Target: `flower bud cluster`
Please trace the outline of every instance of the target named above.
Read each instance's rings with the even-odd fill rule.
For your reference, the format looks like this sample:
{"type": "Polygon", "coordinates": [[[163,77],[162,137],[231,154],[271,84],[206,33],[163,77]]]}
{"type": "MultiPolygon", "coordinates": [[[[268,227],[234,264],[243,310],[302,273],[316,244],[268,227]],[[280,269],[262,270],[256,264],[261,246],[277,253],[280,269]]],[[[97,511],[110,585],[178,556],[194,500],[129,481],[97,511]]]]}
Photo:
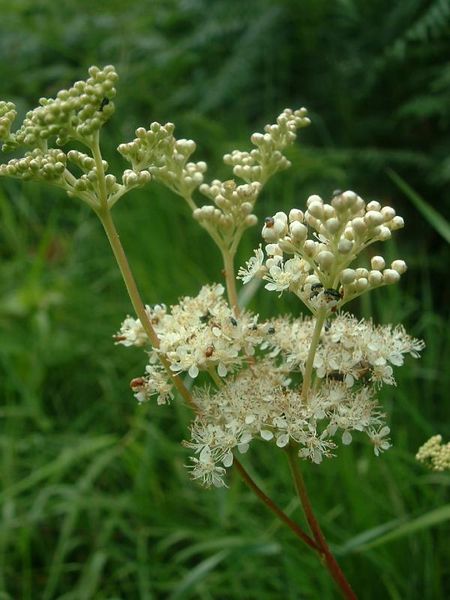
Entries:
{"type": "Polygon", "coordinates": [[[8,140],[10,135],[10,129],[13,122],[17,114],[15,107],[15,105],[11,102],[0,101],[0,140],[8,140]]]}
{"type": "Polygon", "coordinates": [[[233,463],[233,451],[246,452],[253,439],[273,443],[281,449],[293,441],[300,445],[299,456],[319,464],[325,457],[331,457],[336,446],[335,438],[339,432],[342,444],[350,444],[352,440],[351,431],[365,432],[373,442],[376,455],[391,446],[385,436],[390,432],[383,422],[384,417],[370,391],[365,387],[352,391],[341,382],[331,381],[323,383],[311,396],[308,403],[302,401],[298,388],[290,388],[284,374],[274,367],[273,361],[262,360],[227,380],[224,386],[214,393],[206,389],[194,390],[195,403],[200,407],[200,416],[195,419],[191,428],[191,440],[184,445],[194,450],[192,477],[199,480],[205,485],[223,486],[225,472],[233,463]]]}
{"type": "Polygon", "coordinates": [[[45,152],[37,148],[27,154],[22,158],[10,160],[7,164],[0,164],[0,176],[5,176],[27,180],[42,180],[54,183],[63,183],[67,160],[66,154],[61,149],[51,149],[45,152]]]}
{"type": "Polygon", "coordinates": [[[265,288],[272,291],[290,290],[298,295],[313,312],[324,306],[333,310],[366,291],[385,285],[396,283],[407,269],[403,260],[394,260],[388,268],[380,255],[372,258],[371,268],[349,268],[359,253],[372,243],[389,239],[393,231],[403,227],[403,219],[395,214],[394,209],[388,206],[383,207],[377,202],[366,202],[352,191],[334,193],[331,203],[325,203],[317,194],[308,198],[306,212],[294,208],[288,215],[281,211],[266,220],[261,234],[267,243],[266,250],[268,257],[264,265],[259,252],[258,256],[259,264],[252,258],[252,263],[240,273],[247,281],[252,274],[260,273],[269,282],[265,288]],[[283,254],[291,254],[294,258],[285,260],[283,254]]]}
{"type": "Polygon", "coordinates": [[[188,162],[190,157],[197,147],[194,141],[183,139],[177,140],[173,134],[175,127],[172,123],[160,124],[155,122],[150,125],[149,131],[141,127],[136,130],[136,137],[133,141],[118,145],[118,151],[131,163],[133,171],[137,174],[143,170],[148,170],[155,179],[168,187],[176,193],[184,197],[190,197],[193,191],[202,183],[207,166],[205,162],[188,162]]]}
{"type": "Polygon", "coordinates": [[[51,137],[56,137],[58,145],[63,145],[70,139],[76,139],[84,142],[91,139],[93,134],[110,118],[114,111],[114,106],[111,100],[116,94],[115,86],[118,76],[113,66],[107,66],[102,69],[94,66],[89,69],[90,77],[85,81],[78,81],[69,89],[59,91],[56,98],[40,98],[40,106],[28,112],[21,127],[7,138],[4,145],[5,150],[13,149],[19,146],[27,146],[43,148],[44,141],[51,137]]]}
{"type": "Polygon", "coordinates": [[[419,449],[416,455],[416,459],[430,468],[431,470],[439,472],[446,471],[450,471],[450,442],[442,444],[442,435],[434,435],[423,445],[419,449]]]}
{"type": "MultiPolygon", "coordinates": [[[[338,380],[344,382],[349,388],[357,384],[380,386],[384,384],[395,385],[393,367],[403,366],[405,354],[417,359],[424,346],[424,342],[408,335],[402,326],[381,325],[377,326],[370,320],[359,320],[347,313],[340,313],[324,327],[315,356],[313,366],[316,376],[320,379],[338,380]]],[[[298,371],[304,373],[316,319],[310,317],[293,319],[282,317],[271,321],[273,333],[262,347],[271,349],[271,356],[281,358],[289,371],[298,371]]]]}
{"type": "Polygon", "coordinates": [[[297,129],[304,127],[310,124],[306,108],[296,110],[286,109],[278,116],[276,124],[266,125],[263,133],[255,133],[251,136],[251,140],[255,147],[252,151],[246,153],[235,149],[232,153],[224,155],[224,162],[233,167],[233,174],[247,182],[259,182],[264,184],[271,175],[278,171],[288,168],[291,164],[281,152],[295,141],[297,129]]]}
{"type": "Polygon", "coordinates": [[[258,219],[252,212],[259,193],[262,187],[260,183],[256,182],[237,186],[235,180],[230,180],[223,182],[219,180],[215,180],[210,184],[203,184],[199,187],[201,193],[213,200],[214,205],[206,205],[193,211],[194,218],[207,229],[212,229],[226,241],[231,242],[238,232],[241,234],[244,230],[256,224],[258,219]]]}

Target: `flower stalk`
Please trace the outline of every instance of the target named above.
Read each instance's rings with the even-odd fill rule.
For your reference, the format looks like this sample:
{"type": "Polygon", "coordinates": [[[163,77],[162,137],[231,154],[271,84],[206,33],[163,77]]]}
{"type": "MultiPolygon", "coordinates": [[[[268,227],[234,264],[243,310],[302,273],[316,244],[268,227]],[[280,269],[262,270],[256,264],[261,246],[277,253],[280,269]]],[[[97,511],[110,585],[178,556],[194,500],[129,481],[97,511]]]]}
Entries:
{"type": "Polygon", "coordinates": [[[344,598],[348,600],[357,600],[357,597],[332,553],[323,534],[319,524],[314,514],[301,471],[298,464],[298,450],[293,444],[287,447],[287,455],[294,485],[303,509],[305,516],[318,548],[318,552],[325,566],[341,592],[344,598]]]}

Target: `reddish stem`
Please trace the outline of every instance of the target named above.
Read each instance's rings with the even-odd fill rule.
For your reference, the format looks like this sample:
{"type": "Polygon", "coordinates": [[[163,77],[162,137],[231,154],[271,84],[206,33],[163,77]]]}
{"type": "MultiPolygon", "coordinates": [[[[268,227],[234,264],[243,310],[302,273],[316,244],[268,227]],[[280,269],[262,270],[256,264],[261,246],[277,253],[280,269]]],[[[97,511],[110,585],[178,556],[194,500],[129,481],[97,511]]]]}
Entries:
{"type": "Polygon", "coordinates": [[[357,600],[357,597],[332,553],[329,547],[318,522],[314,514],[311,503],[309,499],[304,481],[298,465],[298,458],[295,446],[290,446],[287,450],[293,480],[308,523],[315,540],[319,548],[318,551],[322,558],[326,567],[345,598],[349,600],[357,600]]]}
{"type": "Polygon", "coordinates": [[[233,463],[242,478],[247,485],[278,518],[292,530],[294,534],[315,551],[320,552],[320,547],[312,538],[303,531],[299,525],[292,520],[261,490],[249,475],[240,462],[235,456],[233,463]]]}

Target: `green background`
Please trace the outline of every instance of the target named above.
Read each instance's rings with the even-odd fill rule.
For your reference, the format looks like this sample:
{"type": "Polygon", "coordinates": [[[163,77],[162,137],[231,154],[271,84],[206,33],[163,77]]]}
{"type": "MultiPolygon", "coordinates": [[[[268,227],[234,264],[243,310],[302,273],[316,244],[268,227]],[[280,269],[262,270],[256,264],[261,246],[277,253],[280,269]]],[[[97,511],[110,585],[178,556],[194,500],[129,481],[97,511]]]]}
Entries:
{"type": "MultiPolygon", "coordinates": [[[[103,153],[116,174],[125,167],[114,147],[154,120],[176,122],[178,137],[192,138],[199,144],[195,158],[209,162],[208,178],[231,176],[220,157],[232,148],[249,149],[249,135],[273,120],[285,106],[307,106],[313,123],[289,152],[294,167],[273,179],[258,204],[259,217],[294,206],[302,208],[309,193],[320,193],[327,199],[335,188],[356,190],[364,197],[393,205],[407,226],[379,250],[387,259],[404,258],[410,268],[401,285],[375,292],[349,308],[359,316],[373,316],[377,322],[403,322],[411,334],[425,339],[427,347],[420,362],[412,359],[397,373],[399,386],[382,392],[395,447],[378,459],[366,443],[358,440],[321,466],[305,464],[304,474],[322,526],[356,592],[364,599],[437,599],[450,597],[448,474],[429,473],[413,459],[418,446],[437,431],[449,439],[449,228],[432,210],[448,218],[450,170],[450,3],[446,0],[338,0],[186,0],[79,2],[0,0],[0,98],[15,101],[22,116],[42,95],[49,96],[85,75],[90,64],[115,64],[120,76],[115,116],[103,131],[103,153]]],[[[131,308],[98,221],[87,209],[47,186],[2,180],[0,184],[0,599],[199,599],[203,600],[330,599],[338,596],[317,560],[262,507],[234,474],[227,489],[205,491],[189,480],[185,467],[189,453],[180,446],[191,415],[177,402],[161,408],[152,403],[138,407],[129,389],[129,379],[142,374],[146,358],[137,350],[113,346],[112,335],[131,308]]],[[[173,303],[180,295],[195,294],[203,283],[222,279],[219,255],[180,199],[154,184],[128,196],[113,211],[145,301],[173,303]]],[[[295,519],[302,520],[283,453],[268,445],[256,445],[245,458],[245,465],[264,489],[295,519]]],[[[300,309],[293,299],[260,292],[250,306],[264,316],[300,309]]],[[[238,261],[241,265],[259,241],[259,226],[243,242],[238,261]]]]}

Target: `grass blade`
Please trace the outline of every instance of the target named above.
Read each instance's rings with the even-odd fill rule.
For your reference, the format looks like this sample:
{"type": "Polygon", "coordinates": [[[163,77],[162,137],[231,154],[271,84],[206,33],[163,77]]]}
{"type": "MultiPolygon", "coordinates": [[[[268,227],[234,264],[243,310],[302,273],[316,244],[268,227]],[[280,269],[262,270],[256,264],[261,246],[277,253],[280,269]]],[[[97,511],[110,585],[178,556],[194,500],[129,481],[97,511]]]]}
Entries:
{"type": "Polygon", "coordinates": [[[450,223],[437,211],[416,192],[411,188],[407,182],[391,169],[387,169],[387,174],[391,179],[407,197],[421,213],[432,227],[442,236],[447,243],[450,243],[450,223]]]}

